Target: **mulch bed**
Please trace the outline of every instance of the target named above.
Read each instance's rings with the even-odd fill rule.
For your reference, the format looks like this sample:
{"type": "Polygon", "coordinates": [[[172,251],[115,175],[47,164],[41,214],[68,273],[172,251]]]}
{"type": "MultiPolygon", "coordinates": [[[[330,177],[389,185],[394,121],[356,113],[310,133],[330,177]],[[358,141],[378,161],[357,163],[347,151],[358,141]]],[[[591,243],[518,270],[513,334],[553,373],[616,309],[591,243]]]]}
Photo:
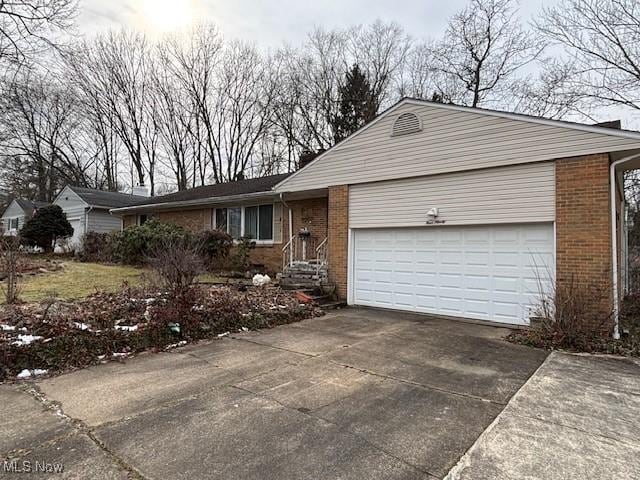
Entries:
{"type": "Polygon", "coordinates": [[[220,337],[232,332],[271,327],[321,315],[322,311],[312,303],[304,303],[293,294],[272,286],[260,287],[230,286],[197,286],[179,295],[142,288],[124,288],[118,293],[97,293],[80,301],[27,304],[1,307],[0,316],[0,380],[16,377],[23,378],[66,371],[125,357],[146,350],[160,351],[202,339],[220,337]]]}

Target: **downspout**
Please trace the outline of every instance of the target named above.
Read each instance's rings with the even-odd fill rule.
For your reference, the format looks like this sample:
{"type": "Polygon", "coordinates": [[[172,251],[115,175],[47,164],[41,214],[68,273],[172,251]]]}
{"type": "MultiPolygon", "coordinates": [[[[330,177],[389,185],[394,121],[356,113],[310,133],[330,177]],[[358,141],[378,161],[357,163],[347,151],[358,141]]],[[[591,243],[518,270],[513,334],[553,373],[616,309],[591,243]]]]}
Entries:
{"type": "Polygon", "coordinates": [[[618,249],[617,220],[616,215],[617,211],[616,194],[617,184],[615,171],[617,166],[626,162],[640,158],[640,154],[636,154],[620,159],[611,163],[610,168],[610,203],[612,251],[612,273],[613,307],[614,326],[613,339],[620,339],[619,316],[619,296],[618,273],[618,249]]]}
{"type": "MultiPolygon", "coordinates": [[[[285,202],[284,198],[284,194],[282,191],[279,195],[281,203],[287,208],[288,212],[288,224],[289,238],[289,242],[291,242],[293,238],[292,219],[292,211],[289,205],[285,202]]],[[[290,260],[289,265],[293,265],[293,250],[290,245],[289,252],[290,260]]]]}

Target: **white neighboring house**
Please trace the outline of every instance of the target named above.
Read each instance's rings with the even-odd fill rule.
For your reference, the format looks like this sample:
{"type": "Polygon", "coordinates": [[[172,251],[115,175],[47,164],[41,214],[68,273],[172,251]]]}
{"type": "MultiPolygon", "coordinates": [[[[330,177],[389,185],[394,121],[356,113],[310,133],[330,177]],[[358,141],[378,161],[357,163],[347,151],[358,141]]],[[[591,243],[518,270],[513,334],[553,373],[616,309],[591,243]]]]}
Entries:
{"type": "Polygon", "coordinates": [[[10,203],[3,213],[1,218],[2,226],[1,230],[3,236],[15,236],[37,209],[48,205],[48,203],[16,198],[10,203]]]}
{"type": "Polygon", "coordinates": [[[109,213],[110,209],[129,206],[145,200],[146,196],[98,190],[80,187],[66,186],[54,200],[53,204],[60,206],[65,213],[74,230],[73,235],[68,243],[71,248],[79,247],[84,233],[91,231],[101,233],[107,233],[121,230],[121,220],[118,216],[114,216],[109,213]]]}

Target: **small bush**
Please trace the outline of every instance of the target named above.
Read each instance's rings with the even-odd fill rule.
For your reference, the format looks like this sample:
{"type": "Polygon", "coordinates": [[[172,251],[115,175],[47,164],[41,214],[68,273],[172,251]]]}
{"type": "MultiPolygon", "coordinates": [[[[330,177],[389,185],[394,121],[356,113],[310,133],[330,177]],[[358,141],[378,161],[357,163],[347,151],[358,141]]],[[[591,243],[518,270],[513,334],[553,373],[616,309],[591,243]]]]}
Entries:
{"type": "Polygon", "coordinates": [[[50,205],[38,209],[34,214],[25,224],[20,233],[23,243],[28,246],[36,246],[41,248],[46,252],[51,252],[56,240],[71,237],[75,231],[67,219],[66,215],[60,206],[56,205],[50,205]]]}
{"type": "Polygon", "coordinates": [[[251,251],[256,245],[255,241],[248,237],[242,237],[236,248],[233,260],[234,267],[241,270],[247,270],[250,266],[250,255],[251,251]]]}
{"type": "Polygon", "coordinates": [[[161,280],[164,288],[177,298],[185,295],[195,281],[196,277],[205,271],[200,246],[191,241],[178,238],[168,238],[155,247],[149,257],[147,262],[152,268],[161,280]]]}
{"type": "Polygon", "coordinates": [[[606,303],[602,290],[594,286],[590,287],[579,284],[572,278],[568,283],[558,284],[550,295],[542,294],[536,313],[537,319],[528,330],[512,334],[509,338],[515,342],[548,349],[562,349],[585,352],[601,351],[610,335],[611,327],[611,314],[602,312],[602,305],[606,303]]]}
{"type": "Polygon", "coordinates": [[[173,224],[165,223],[152,219],[140,226],[132,226],[128,227],[121,232],[113,234],[111,245],[112,257],[115,262],[133,265],[139,265],[145,263],[147,259],[151,257],[153,252],[165,242],[176,240],[186,241],[191,236],[182,228],[173,224]]]}
{"type": "Polygon", "coordinates": [[[106,233],[88,232],[82,236],[81,247],[78,253],[78,259],[83,262],[112,262],[112,234],[106,233]]]}
{"type": "Polygon", "coordinates": [[[20,240],[16,237],[5,237],[0,243],[0,280],[4,280],[4,284],[0,290],[3,290],[5,302],[9,305],[18,302],[18,278],[20,270],[20,240]]]}
{"type": "Polygon", "coordinates": [[[233,240],[231,236],[225,232],[217,230],[205,230],[194,235],[193,241],[199,248],[206,264],[209,267],[217,267],[228,257],[233,244],[233,240]]]}

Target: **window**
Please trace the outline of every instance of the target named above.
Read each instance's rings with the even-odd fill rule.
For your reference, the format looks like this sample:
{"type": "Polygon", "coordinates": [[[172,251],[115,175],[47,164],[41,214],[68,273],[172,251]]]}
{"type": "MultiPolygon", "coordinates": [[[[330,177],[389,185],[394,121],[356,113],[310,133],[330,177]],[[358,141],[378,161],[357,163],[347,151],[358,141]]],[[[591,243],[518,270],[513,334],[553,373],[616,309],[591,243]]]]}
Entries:
{"type": "Polygon", "coordinates": [[[246,207],[245,210],[244,233],[244,236],[252,239],[257,240],[258,238],[258,225],[259,207],[255,206],[250,207],[246,207]]]}
{"type": "Polygon", "coordinates": [[[269,204],[267,205],[226,208],[215,208],[214,224],[216,229],[225,231],[231,235],[236,240],[244,236],[259,241],[273,241],[273,205],[269,204]]]}
{"type": "Polygon", "coordinates": [[[140,214],[138,217],[138,225],[141,226],[145,224],[149,219],[149,216],[146,214],[140,214]]]}
{"type": "Polygon", "coordinates": [[[227,232],[227,208],[217,208],[215,211],[215,229],[227,232]]]}
{"type": "Polygon", "coordinates": [[[263,240],[273,240],[273,205],[261,205],[259,208],[259,224],[258,239],[263,240]]]}
{"type": "Polygon", "coordinates": [[[228,228],[227,232],[231,235],[233,239],[238,239],[242,237],[242,213],[240,207],[228,208],[228,228]]]}
{"type": "Polygon", "coordinates": [[[13,218],[9,219],[9,230],[18,230],[19,219],[16,217],[17,218],[13,218]]]}

